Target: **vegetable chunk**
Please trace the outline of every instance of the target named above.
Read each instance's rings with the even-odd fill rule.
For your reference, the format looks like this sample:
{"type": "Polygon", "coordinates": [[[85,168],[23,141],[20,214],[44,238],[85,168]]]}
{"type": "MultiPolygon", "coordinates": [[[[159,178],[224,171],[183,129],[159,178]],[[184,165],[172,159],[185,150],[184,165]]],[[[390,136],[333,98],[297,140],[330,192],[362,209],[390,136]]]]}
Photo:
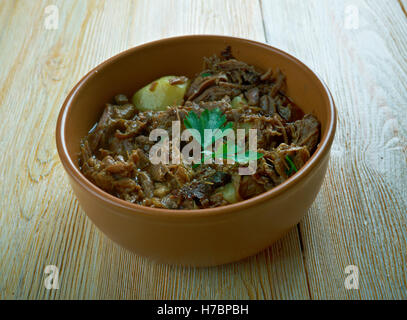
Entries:
{"type": "Polygon", "coordinates": [[[184,96],[190,82],[186,77],[169,76],[165,76],[152,82],[136,92],[133,96],[132,101],[138,110],[143,111],[158,111],[165,110],[169,106],[173,106],[182,104],[184,96]]]}

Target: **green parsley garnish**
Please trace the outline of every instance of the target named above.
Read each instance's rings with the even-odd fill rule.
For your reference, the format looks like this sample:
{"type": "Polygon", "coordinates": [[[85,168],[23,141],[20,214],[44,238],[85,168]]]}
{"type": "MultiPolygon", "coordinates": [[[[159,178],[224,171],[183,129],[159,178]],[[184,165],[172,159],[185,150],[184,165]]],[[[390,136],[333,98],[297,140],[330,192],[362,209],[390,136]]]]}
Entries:
{"type": "Polygon", "coordinates": [[[294,171],[297,172],[298,172],[298,170],[295,165],[293,161],[289,155],[285,155],[287,156],[285,158],[289,166],[289,169],[286,170],[287,175],[290,176],[294,171]]]}
{"type": "Polygon", "coordinates": [[[204,78],[205,77],[211,76],[212,74],[208,72],[204,73],[202,73],[201,76],[202,77],[204,78]]]}
{"type": "MultiPolygon", "coordinates": [[[[218,108],[211,110],[205,109],[202,113],[200,117],[193,111],[190,111],[184,120],[185,127],[188,129],[196,129],[199,135],[192,131],[193,136],[201,144],[203,157],[201,159],[201,163],[204,163],[205,159],[211,158],[226,159],[224,160],[231,159],[238,163],[247,163],[250,161],[262,158],[264,155],[260,153],[251,151],[247,151],[243,153],[241,148],[235,144],[227,146],[224,142],[217,150],[213,151],[206,150],[206,148],[225,136],[225,131],[233,128],[233,122],[226,122],[226,116],[218,108]],[[214,134],[211,141],[205,141],[204,136],[205,129],[212,129],[214,134]]],[[[197,167],[196,163],[193,167],[197,167]]]]}
{"type": "Polygon", "coordinates": [[[218,108],[211,110],[205,109],[199,117],[194,111],[190,111],[184,120],[185,127],[188,129],[194,129],[199,132],[199,136],[195,134],[194,138],[201,144],[204,150],[208,146],[212,144],[217,140],[222,137],[223,132],[233,127],[233,123],[229,122],[226,122],[226,117],[218,108]],[[214,136],[212,137],[212,141],[204,141],[204,137],[205,129],[210,129],[214,131],[214,136]]]}

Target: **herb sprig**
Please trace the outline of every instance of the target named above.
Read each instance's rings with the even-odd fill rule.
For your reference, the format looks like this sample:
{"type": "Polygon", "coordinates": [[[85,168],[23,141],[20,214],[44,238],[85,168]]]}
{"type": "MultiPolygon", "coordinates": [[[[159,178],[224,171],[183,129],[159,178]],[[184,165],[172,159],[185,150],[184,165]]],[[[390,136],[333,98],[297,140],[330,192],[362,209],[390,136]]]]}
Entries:
{"type": "Polygon", "coordinates": [[[298,172],[298,170],[295,165],[292,159],[289,155],[288,156],[287,154],[285,158],[289,166],[289,169],[286,170],[287,175],[290,176],[291,176],[293,172],[298,172]]]}
{"type": "Polygon", "coordinates": [[[224,137],[225,131],[229,129],[233,129],[233,122],[227,122],[226,116],[222,113],[220,109],[216,108],[211,110],[205,109],[199,117],[194,111],[190,111],[184,120],[184,124],[187,129],[193,129],[197,130],[191,132],[195,140],[199,142],[202,148],[201,154],[202,152],[201,163],[203,163],[207,158],[218,159],[225,159],[223,160],[232,159],[238,163],[245,163],[262,158],[264,155],[258,152],[249,151],[243,152],[242,148],[235,144],[229,145],[227,143],[223,143],[217,150],[213,151],[206,150],[207,147],[213,144],[220,139],[224,137]],[[209,129],[213,130],[212,140],[205,141],[205,129],[209,129]]]}
{"type": "Polygon", "coordinates": [[[201,77],[206,78],[204,77],[208,77],[212,75],[210,72],[206,72],[204,73],[203,74],[202,72],[201,77]]]}

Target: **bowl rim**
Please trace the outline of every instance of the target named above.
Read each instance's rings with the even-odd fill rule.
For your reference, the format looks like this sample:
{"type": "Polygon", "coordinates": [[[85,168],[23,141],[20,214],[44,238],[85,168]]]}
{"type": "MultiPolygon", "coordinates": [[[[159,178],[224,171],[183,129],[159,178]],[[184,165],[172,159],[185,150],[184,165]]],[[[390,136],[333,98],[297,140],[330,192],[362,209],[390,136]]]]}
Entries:
{"type": "Polygon", "coordinates": [[[234,212],[256,205],[276,197],[291,188],[297,183],[309,175],[330,150],[335,135],[337,118],[337,113],[334,101],[331,92],[325,83],[316,72],[292,55],[277,48],[261,42],[243,38],[230,36],[205,34],[196,34],[170,37],[144,43],[121,52],[102,62],[86,74],[73,88],[69,93],[61,107],[57,121],[56,130],[56,142],[58,154],[63,165],[68,174],[77,183],[88,192],[100,199],[104,203],[123,209],[129,215],[139,214],[147,216],[151,216],[189,218],[218,215],[234,212]],[[75,165],[69,154],[67,149],[65,132],[67,119],[70,111],[71,103],[77,93],[86,82],[104,68],[115,61],[150,46],[180,41],[187,41],[192,39],[219,40],[227,41],[229,40],[243,42],[247,44],[265,48],[283,56],[292,62],[303,68],[317,79],[328,99],[328,120],[325,132],[321,138],[318,147],[310,158],[301,169],[288,179],[279,185],[267,191],[252,198],[228,205],[213,208],[199,209],[172,209],[154,208],[132,203],[113,196],[100,188],[87,179],[75,165]]]}

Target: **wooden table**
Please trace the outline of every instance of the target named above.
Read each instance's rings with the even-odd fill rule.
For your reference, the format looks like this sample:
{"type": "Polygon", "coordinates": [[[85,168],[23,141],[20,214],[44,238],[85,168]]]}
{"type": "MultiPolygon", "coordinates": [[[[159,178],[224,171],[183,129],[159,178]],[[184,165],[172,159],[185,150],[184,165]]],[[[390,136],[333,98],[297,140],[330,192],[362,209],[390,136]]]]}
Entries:
{"type": "Polygon", "coordinates": [[[0,143],[1,159],[0,246],[0,299],[312,299],[407,299],[407,227],[407,160],[407,1],[357,0],[283,0],[126,1],[30,1],[0,0],[0,143]],[[160,265],[122,249],[98,231],[86,217],[73,194],[57,155],[54,134],[57,115],[67,93],[85,73],[106,59],[124,50],[148,41],[176,35],[199,33],[234,35],[269,43],[296,56],[320,74],[332,91],[339,111],[338,129],[326,178],[318,197],[301,223],[267,250],[241,262],[212,268],[190,268],[160,265]],[[46,264],[59,267],[59,290],[47,290],[44,285],[46,264]],[[347,265],[356,265],[359,271],[359,290],[345,289],[347,265]]]}

